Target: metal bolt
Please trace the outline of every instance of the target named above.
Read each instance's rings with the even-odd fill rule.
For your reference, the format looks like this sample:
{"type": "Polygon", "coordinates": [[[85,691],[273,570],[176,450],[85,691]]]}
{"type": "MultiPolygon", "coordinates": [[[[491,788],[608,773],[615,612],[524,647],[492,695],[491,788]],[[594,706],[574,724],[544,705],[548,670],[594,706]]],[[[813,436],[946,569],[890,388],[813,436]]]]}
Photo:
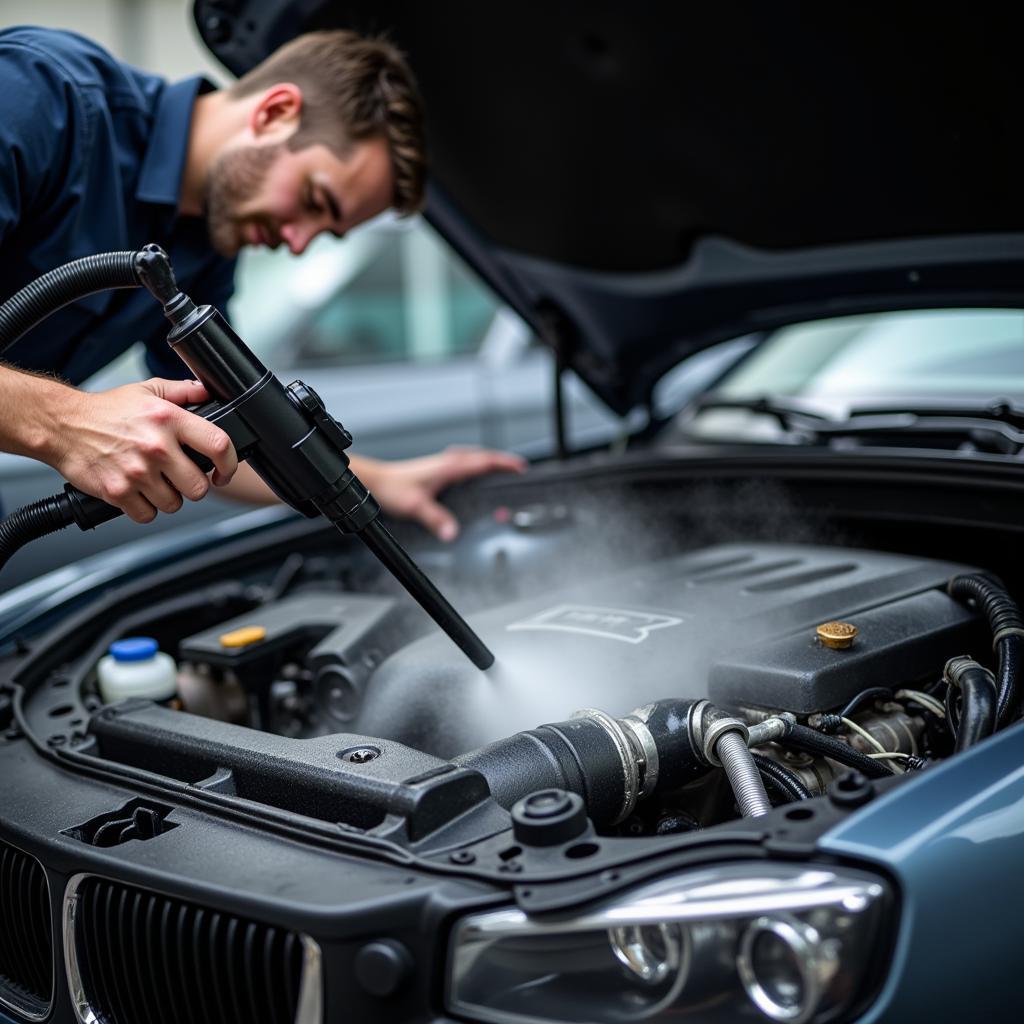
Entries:
{"type": "Polygon", "coordinates": [[[500,872],[507,873],[521,873],[523,870],[523,866],[521,862],[517,860],[511,860],[500,865],[498,869],[500,872]]]}
{"type": "Polygon", "coordinates": [[[468,865],[474,863],[476,859],[475,855],[471,851],[465,850],[459,850],[450,854],[449,858],[450,862],[460,865],[468,865]]]}
{"type": "Polygon", "coordinates": [[[352,763],[361,764],[371,761],[379,756],[378,752],[369,748],[360,748],[350,752],[346,755],[345,759],[352,763]]]}

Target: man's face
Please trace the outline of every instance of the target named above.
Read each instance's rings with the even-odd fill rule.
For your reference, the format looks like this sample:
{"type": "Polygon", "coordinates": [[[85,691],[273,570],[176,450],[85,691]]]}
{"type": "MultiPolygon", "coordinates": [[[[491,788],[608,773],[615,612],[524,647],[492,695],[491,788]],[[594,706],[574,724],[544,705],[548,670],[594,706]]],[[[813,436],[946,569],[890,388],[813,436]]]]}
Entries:
{"type": "Polygon", "coordinates": [[[316,235],[327,230],[338,236],[389,208],[393,193],[393,181],[387,143],[379,137],[354,144],[344,160],[323,144],[315,144],[294,152],[283,143],[237,146],[223,153],[211,167],[207,184],[207,219],[212,245],[222,255],[233,256],[244,245],[263,245],[275,248],[283,242],[295,255],[302,252],[316,235]]]}

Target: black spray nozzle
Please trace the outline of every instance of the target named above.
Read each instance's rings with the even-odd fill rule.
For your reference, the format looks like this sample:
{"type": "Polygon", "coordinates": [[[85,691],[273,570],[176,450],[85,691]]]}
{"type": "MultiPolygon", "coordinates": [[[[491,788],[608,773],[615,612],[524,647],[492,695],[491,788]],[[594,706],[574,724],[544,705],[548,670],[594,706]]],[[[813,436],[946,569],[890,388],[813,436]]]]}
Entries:
{"type": "Polygon", "coordinates": [[[196,308],[192,300],[179,289],[168,254],[159,246],[150,242],[135,254],[134,267],[139,281],[163,306],[164,315],[176,326],[184,321],[196,308]]]}

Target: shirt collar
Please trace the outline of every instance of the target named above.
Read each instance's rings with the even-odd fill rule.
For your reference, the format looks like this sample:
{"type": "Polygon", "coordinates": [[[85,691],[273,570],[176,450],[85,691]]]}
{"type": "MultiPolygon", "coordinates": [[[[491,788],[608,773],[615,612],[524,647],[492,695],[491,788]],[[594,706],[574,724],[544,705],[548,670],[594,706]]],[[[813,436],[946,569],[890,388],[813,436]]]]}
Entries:
{"type": "Polygon", "coordinates": [[[198,95],[216,88],[207,79],[197,76],[164,86],[157,104],[150,139],[141,169],[135,196],[140,201],[177,207],[187,151],[194,104],[198,95]]]}

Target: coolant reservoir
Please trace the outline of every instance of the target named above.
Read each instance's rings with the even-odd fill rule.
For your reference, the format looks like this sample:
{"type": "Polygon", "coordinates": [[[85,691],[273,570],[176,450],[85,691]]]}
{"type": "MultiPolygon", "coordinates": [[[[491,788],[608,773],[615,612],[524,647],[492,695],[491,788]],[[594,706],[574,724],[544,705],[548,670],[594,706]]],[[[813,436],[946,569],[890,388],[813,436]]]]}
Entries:
{"type": "Polygon", "coordinates": [[[133,637],[115,641],[110,645],[108,654],[101,659],[97,667],[100,692],[104,703],[110,703],[130,697],[136,697],[159,701],[166,701],[176,696],[177,667],[173,658],[158,649],[157,641],[149,637],[133,637]]]}

